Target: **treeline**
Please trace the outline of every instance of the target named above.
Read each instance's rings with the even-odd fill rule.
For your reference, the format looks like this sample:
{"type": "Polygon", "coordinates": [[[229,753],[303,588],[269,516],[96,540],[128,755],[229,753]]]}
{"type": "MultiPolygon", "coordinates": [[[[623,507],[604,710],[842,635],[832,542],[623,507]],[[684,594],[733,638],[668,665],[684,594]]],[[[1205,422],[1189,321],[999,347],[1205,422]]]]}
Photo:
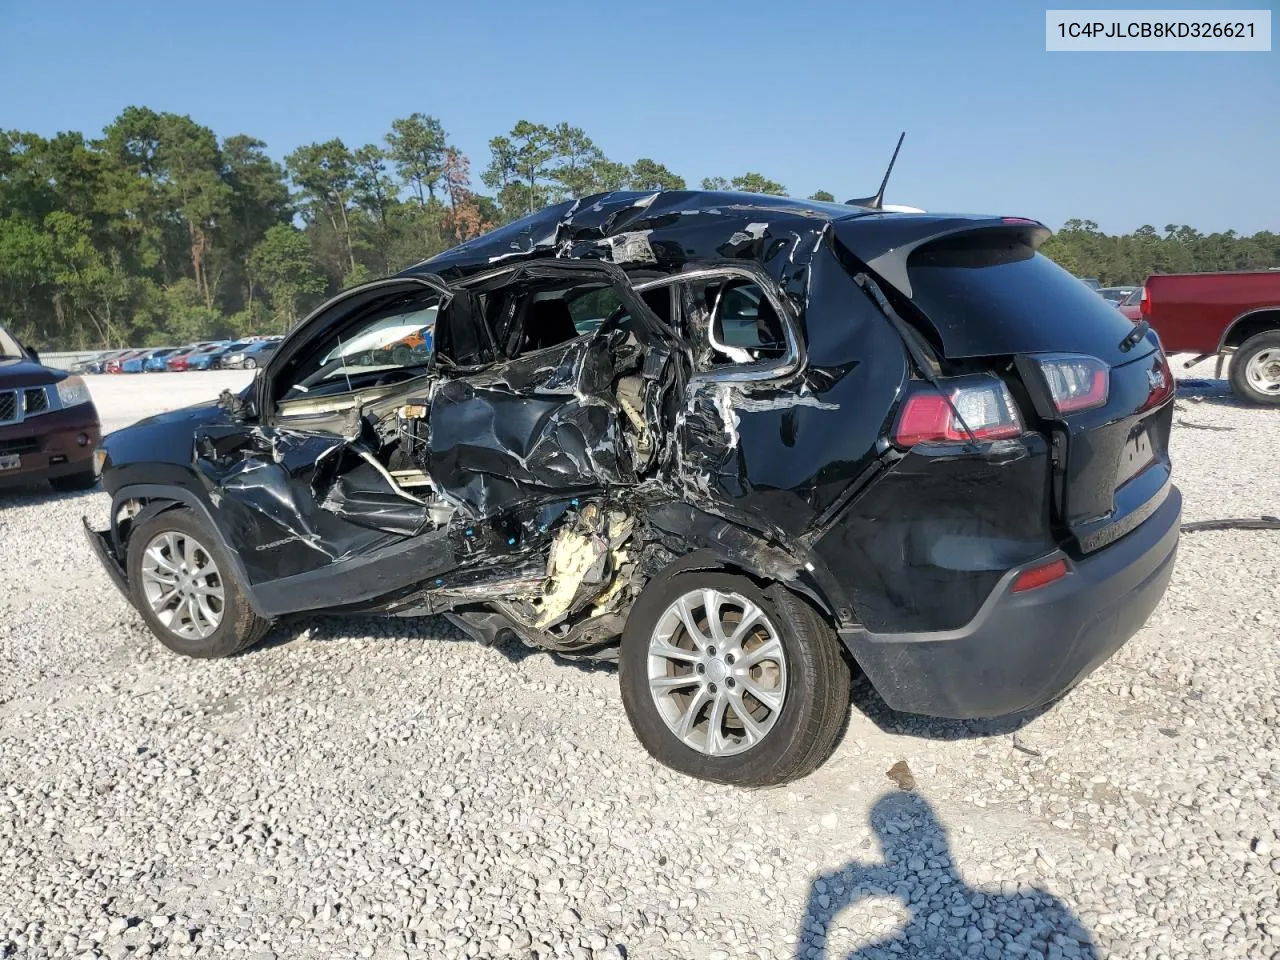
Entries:
{"type": "Polygon", "coordinates": [[[1162,235],[1151,225],[1144,225],[1130,234],[1110,235],[1102,233],[1094,221],[1071,219],[1041,247],[1041,251],[1077,276],[1098,278],[1104,286],[1137,285],[1153,274],[1267,269],[1280,266],[1280,234],[1264,230],[1248,237],[1239,235],[1233,230],[1205,235],[1186,225],[1167,224],[1162,235]]]}
{"type": "MultiPolygon", "coordinates": [[[[608,158],[583,130],[565,123],[546,125],[523,121],[490,141],[487,163],[474,185],[471,160],[452,144],[440,120],[422,113],[394,120],[382,141],[350,148],[339,138],[298,147],[277,164],[257,138],[241,134],[221,138],[189,117],[130,106],[93,140],[74,132],[48,138],[22,131],[0,132],[0,321],[24,341],[45,349],[172,343],[286,330],[314,305],[344,287],[398,270],[557,200],[612,189],[684,189],[685,179],[650,157],[626,163],[608,158]]],[[[1187,227],[1168,227],[1163,237],[1147,226],[1126,237],[1103,236],[1091,221],[1071,221],[1045,250],[1074,272],[1112,282],[1140,280],[1153,271],[1271,266],[1280,261],[1277,236],[1265,232],[1246,239],[1231,233],[1203,237],[1187,227]]],[[[706,178],[700,187],[785,195],[785,186],[754,171],[729,178],[706,178]]],[[[817,191],[812,199],[833,200],[831,192],[817,191]]]]}
{"type": "MultiPolygon", "coordinates": [[[[393,122],[382,142],[350,148],[340,139],[300,146],[277,164],[261,140],[242,134],[223,138],[186,116],[130,106],[93,140],[74,132],[47,138],[25,131],[0,132],[0,321],[24,341],[46,349],[169,343],[286,330],[311,307],[344,287],[395,271],[559,199],[611,189],[683,189],[686,181],[650,157],[626,164],[609,159],[579,127],[518,122],[508,134],[491,139],[489,162],[478,178],[490,193],[474,190],[470,159],[453,145],[439,119],[419,113],[393,122]]],[[[784,186],[753,172],[722,182],[744,190],[784,193],[784,186]]]]}

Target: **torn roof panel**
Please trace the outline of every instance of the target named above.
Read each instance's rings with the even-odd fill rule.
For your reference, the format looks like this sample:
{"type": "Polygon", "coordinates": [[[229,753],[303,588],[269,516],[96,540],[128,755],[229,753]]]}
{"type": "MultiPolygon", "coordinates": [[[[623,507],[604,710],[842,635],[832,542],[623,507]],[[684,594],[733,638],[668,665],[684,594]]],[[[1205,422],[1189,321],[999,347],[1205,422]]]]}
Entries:
{"type": "Polygon", "coordinates": [[[758,242],[770,226],[773,234],[805,235],[815,233],[830,221],[869,215],[872,211],[858,207],[746,193],[706,191],[616,191],[556,204],[442,253],[403,272],[407,276],[433,272],[455,282],[502,260],[524,257],[568,255],[575,258],[602,255],[599,241],[627,234],[645,233],[659,262],[676,269],[689,260],[731,257],[758,258],[759,248],[730,240],[735,236],[758,242]]]}

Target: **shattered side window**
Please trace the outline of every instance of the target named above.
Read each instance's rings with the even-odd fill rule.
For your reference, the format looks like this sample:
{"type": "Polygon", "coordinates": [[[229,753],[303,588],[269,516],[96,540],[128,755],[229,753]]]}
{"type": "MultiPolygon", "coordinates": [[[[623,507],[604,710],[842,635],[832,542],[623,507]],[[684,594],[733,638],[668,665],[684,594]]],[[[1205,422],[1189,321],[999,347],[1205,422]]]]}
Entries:
{"type": "Polygon", "coordinates": [[[621,301],[616,291],[611,287],[603,287],[566,298],[567,305],[575,327],[579,334],[589,333],[595,330],[621,306],[621,301]]]}
{"type": "Polygon", "coordinates": [[[487,312],[504,355],[510,359],[565,343],[592,332],[616,312],[621,302],[617,293],[610,285],[597,283],[563,285],[542,283],[519,286],[492,297],[487,312]]]}

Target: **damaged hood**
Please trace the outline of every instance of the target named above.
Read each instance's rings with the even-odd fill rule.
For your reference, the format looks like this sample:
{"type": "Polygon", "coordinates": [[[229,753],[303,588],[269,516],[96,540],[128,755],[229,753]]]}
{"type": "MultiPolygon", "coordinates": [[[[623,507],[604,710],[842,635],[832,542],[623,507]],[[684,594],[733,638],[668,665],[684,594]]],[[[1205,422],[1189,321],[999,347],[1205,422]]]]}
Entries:
{"type": "Polygon", "coordinates": [[[133,463],[163,462],[186,466],[191,462],[193,438],[196,429],[206,425],[228,421],[228,413],[215,399],[203,403],[155,415],[108,434],[103,440],[100,447],[107,455],[107,465],[125,467],[133,463]]]}

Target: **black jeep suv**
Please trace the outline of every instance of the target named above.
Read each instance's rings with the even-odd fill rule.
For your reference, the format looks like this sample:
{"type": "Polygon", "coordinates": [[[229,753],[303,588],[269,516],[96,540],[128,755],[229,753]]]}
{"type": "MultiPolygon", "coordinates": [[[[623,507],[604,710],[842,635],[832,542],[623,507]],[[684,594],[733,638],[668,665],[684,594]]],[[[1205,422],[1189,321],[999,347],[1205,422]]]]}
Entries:
{"type": "Polygon", "coordinates": [[[772,784],[807,774],[831,753],[848,708],[851,668],[861,669],[891,707],[952,718],[1002,715],[1046,704],[1080,681],[1141,627],[1163,593],[1174,565],[1181,504],[1167,457],[1174,383],[1158,342],[1036,251],[1049,232],[1030,219],[889,213],[872,208],[723,193],[628,191],[560,204],[324,304],[294,330],[246,392],[141,422],[106,439],[103,481],[113,496],[110,530],[89,537],[108,571],[165,646],[195,658],[231,655],[254,644],[276,618],[305,611],[445,616],[482,643],[513,639],[567,656],[617,659],[623,700],[637,736],[659,761],[697,777],[742,784],[772,784]],[[435,327],[434,350],[399,363],[382,347],[427,324],[435,327]]]}

